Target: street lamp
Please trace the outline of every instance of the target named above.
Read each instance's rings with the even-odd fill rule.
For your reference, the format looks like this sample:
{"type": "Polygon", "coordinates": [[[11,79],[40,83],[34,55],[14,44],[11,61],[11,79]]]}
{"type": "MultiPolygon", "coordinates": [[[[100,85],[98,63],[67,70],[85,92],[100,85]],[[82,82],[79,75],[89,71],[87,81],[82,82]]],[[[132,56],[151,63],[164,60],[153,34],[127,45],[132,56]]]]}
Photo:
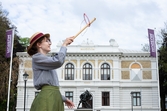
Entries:
{"type": "Polygon", "coordinates": [[[131,94],[131,107],[132,109],[131,110],[133,111],[133,94],[134,92],[129,93],[131,94]]]}
{"type": "Polygon", "coordinates": [[[23,79],[25,83],[24,90],[24,111],[25,111],[25,107],[26,95],[26,83],[28,79],[28,75],[29,76],[26,72],[23,74],[23,79]]]}

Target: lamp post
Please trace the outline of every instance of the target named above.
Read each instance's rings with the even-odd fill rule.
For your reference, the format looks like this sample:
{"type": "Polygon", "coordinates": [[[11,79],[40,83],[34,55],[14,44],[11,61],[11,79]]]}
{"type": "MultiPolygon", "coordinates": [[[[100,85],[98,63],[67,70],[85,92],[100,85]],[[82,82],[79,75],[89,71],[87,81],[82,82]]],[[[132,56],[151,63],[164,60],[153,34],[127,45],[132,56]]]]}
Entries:
{"type": "Polygon", "coordinates": [[[26,72],[23,74],[23,79],[25,83],[24,90],[24,111],[25,111],[25,107],[26,95],[26,83],[28,79],[28,75],[29,76],[26,72]]]}
{"type": "Polygon", "coordinates": [[[131,94],[131,107],[132,109],[131,110],[133,111],[133,92],[129,93],[131,94]]]}

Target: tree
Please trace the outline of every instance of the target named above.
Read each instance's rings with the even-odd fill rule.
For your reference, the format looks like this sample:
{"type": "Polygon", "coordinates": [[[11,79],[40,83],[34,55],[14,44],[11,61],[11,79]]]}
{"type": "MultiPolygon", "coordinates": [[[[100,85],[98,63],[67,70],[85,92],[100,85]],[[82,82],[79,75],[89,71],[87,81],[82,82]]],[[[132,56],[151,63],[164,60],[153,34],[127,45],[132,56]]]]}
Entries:
{"type": "Polygon", "coordinates": [[[141,50],[147,52],[151,51],[150,50],[149,44],[142,44],[142,46],[143,46],[141,50]]]}
{"type": "MultiPolygon", "coordinates": [[[[157,36],[159,40],[156,40],[156,43],[158,47],[157,46],[158,52],[158,60],[159,76],[159,84],[160,90],[161,106],[161,110],[164,111],[165,111],[165,101],[166,103],[165,99],[167,96],[167,56],[166,58],[167,52],[167,31],[166,33],[167,29],[167,24],[165,24],[165,28],[163,29],[161,29],[160,34],[157,35],[157,36]]],[[[149,44],[144,44],[142,48],[143,51],[147,51],[148,53],[149,49],[150,51],[149,44]]]]}
{"type": "Polygon", "coordinates": [[[163,42],[162,41],[162,46],[160,48],[158,52],[159,52],[159,62],[158,60],[159,65],[158,63],[159,69],[159,73],[160,89],[161,105],[161,107],[162,111],[165,111],[165,100],[167,93],[167,56],[166,58],[167,52],[167,34],[166,29],[167,31],[167,26],[165,23],[166,28],[165,29],[161,29],[161,35],[163,42]]]}
{"type": "Polygon", "coordinates": [[[0,2],[0,40],[1,38],[0,43],[0,77],[1,84],[0,87],[0,111],[6,111],[7,107],[7,95],[9,94],[5,92],[8,92],[8,87],[10,64],[9,65],[10,59],[11,58],[5,58],[6,46],[6,42],[5,44],[6,38],[6,30],[13,29],[14,27],[15,31],[14,38],[13,53],[12,72],[11,77],[12,83],[11,81],[10,94],[10,102],[9,107],[10,105],[10,110],[14,111],[16,106],[16,102],[17,88],[16,88],[18,76],[18,71],[19,61],[17,56],[16,58],[16,52],[23,52],[25,49],[25,47],[19,42],[20,38],[17,34],[17,28],[13,25],[12,25],[10,21],[7,17],[8,13],[7,11],[2,10],[2,6],[0,2]]]}
{"type": "Polygon", "coordinates": [[[27,47],[29,44],[30,38],[26,37],[22,38],[21,37],[19,41],[20,43],[21,44],[25,47],[27,47]]]}

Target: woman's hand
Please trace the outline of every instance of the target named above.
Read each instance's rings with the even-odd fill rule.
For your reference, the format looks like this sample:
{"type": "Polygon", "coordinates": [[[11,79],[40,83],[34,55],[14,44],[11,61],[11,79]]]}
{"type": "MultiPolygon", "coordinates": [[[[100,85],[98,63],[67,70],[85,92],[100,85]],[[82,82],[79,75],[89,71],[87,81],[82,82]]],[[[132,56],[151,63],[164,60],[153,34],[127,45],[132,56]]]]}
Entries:
{"type": "Polygon", "coordinates": [[[74,36],[72,37],[66,38],[64,41],[63,45],[61,46],[65,46],[65,47],[69,45],[73,42],[74,38],[74,36]]]}
{"type": "Polygon", "coordinates": [[[66,106],[67,105],[69,109],[73,109],[71,108],[75,107],[73,102],[70,100],[68,98],[65,102],[66,106]]]}

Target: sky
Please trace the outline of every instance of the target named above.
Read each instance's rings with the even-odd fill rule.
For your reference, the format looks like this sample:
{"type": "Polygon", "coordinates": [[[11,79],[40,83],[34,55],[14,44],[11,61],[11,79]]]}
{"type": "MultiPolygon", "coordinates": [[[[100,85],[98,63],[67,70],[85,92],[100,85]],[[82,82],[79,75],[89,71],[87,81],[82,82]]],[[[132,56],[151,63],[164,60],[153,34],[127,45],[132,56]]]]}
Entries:
{"type": "MultiPolygon", "coordinates": [[[[94,43],[94,45],[109,45],[109,40],[114,38],[121,49],[140,50],[142,49],[142,44],[149,44],[148,35],[148,29],[154,29],[155,35],[161,32],[159,31],[164,28],[167,21],[167,0],[1,0],[2,9],[8,11],[9,13],[7,17],[10,19],[11,23],[17,27],[18,35],[21,37],[31,37],[34,33],[38,32],[49,33],[51,36],[52,45],[51,48],[55,49],[57,44],[61,42],[68,37],[76,35],[86,24],[83,17],[84,13],[85,13],[91,22],[95,18],[97,19],[79,35],[75,39],[72,45],[80,45],[84,41],[90,41],[94,43]]],[[[155,39],[158,39],[157,35],[155,39]]]]}

